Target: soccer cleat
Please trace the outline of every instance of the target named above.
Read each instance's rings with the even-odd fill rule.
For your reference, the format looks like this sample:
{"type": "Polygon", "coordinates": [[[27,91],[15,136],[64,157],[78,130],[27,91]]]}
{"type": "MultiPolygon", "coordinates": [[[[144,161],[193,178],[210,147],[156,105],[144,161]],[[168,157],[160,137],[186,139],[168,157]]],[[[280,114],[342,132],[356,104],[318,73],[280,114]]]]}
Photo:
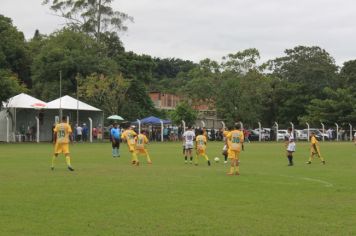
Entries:
{"type": "Polygon", "coordinates": [[[288,166],[293,166],[293,164],[291,163],[289,163],[288,166]]]}
{"type": "Polygon", "coordinates": [[[136,165],[136,161],[134,159],[132,162],[132,165],[136,165]]]}
{"type": "Polygon", "coordinates": [[[73,171],[75,170],[70,166],[68,166],[68,170],[73,171]]]}
{"type": "Polygon", "coordinates": [[[322,164],[325,165],[326,164],[325,161],[322,161],[322,164]]]}
{"type": "Polygon", "coordinates": [[[236,172],[235,175],[239,176],[241,174],[238,172],[236,172]]]}
{"type": "Polygon", "coordinates": [[[51,167],[51,170],[54,171],[54,167],[51,167]]]}
{"type": "Polygon", "coordinates": [[[306,164],[311,164],[311,161],[307,161],[306,164]]]}
{"type": "Polygon", "coordinates": [[[148,161],[147,164],[152,164],[152,161],[148,161]]]}
{"type": "Polygon", "coordinates": [[[139,161],[137,161],[136,164],[136,166],[139,166],[139,161]]]}
{"type": "Polygon", "coordinates": [[[209,167],[211,164],[209,159],[208,164],[209,167]]]}
{"type": "Polygon", "coordinates": [[[235,174],[232,172],[228,172],[227,175],[232,176],[235,174]]]}
{"type": "Polygon", "coordinates": [[[185,161],[185,164],[188,164],[188,161],[185,161]]]}

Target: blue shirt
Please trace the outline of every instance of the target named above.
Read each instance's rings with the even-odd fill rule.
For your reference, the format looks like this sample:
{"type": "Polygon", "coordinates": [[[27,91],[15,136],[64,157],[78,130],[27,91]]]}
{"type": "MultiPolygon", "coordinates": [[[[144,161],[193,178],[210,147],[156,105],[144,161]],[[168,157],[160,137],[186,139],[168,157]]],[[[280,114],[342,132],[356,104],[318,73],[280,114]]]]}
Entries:
{"type": "Polygon", "coordinates": [[[111,136],[115,139],[120,139],[121,137],[121,132],[119,128],[112,128],[110,132],[111,132],[111,136]]]}

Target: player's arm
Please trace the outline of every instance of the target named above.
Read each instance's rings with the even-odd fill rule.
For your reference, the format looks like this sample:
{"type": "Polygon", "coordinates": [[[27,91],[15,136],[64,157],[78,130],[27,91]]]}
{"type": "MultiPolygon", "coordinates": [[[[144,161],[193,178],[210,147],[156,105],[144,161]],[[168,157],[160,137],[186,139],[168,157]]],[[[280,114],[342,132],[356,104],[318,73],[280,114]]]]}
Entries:
{"type": "Polygon", "coordinates": [[[53,136],[53,143],[55,144],[57,140],[57,131],[54,131],[53,136]]]}

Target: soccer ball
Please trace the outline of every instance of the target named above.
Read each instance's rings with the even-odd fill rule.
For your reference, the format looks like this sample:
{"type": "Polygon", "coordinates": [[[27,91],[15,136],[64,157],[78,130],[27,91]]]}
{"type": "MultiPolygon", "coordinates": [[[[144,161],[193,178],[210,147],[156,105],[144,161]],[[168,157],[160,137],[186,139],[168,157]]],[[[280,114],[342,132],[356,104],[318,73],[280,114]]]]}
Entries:
{"type": "Polygon", "coordinates": [[[220,160],[219,157],[215,157],[214,160],[217,164],[220,160]]]}

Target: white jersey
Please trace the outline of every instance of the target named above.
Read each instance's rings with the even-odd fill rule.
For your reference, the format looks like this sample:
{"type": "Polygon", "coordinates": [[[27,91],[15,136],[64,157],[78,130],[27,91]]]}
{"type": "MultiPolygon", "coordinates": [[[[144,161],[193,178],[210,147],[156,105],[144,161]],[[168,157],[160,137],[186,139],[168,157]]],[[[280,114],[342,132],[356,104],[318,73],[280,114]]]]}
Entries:
{"type": "Polygon", "coordinates": [[[186,149],[190,149],[193,148],[194,144],[195,135],[194,131],[190,130],[188,130],[183,133],[183,136],[186,149]]]}
{"type": "Polygon", "coordinates": [[[296,145],[294,141],[294,137],[293,133],[288,134],[286,135],[286,139],[288,139],[289,143],[287,147],[287,151],[291,152],[295,152],[296,148],[296,145]]]}

